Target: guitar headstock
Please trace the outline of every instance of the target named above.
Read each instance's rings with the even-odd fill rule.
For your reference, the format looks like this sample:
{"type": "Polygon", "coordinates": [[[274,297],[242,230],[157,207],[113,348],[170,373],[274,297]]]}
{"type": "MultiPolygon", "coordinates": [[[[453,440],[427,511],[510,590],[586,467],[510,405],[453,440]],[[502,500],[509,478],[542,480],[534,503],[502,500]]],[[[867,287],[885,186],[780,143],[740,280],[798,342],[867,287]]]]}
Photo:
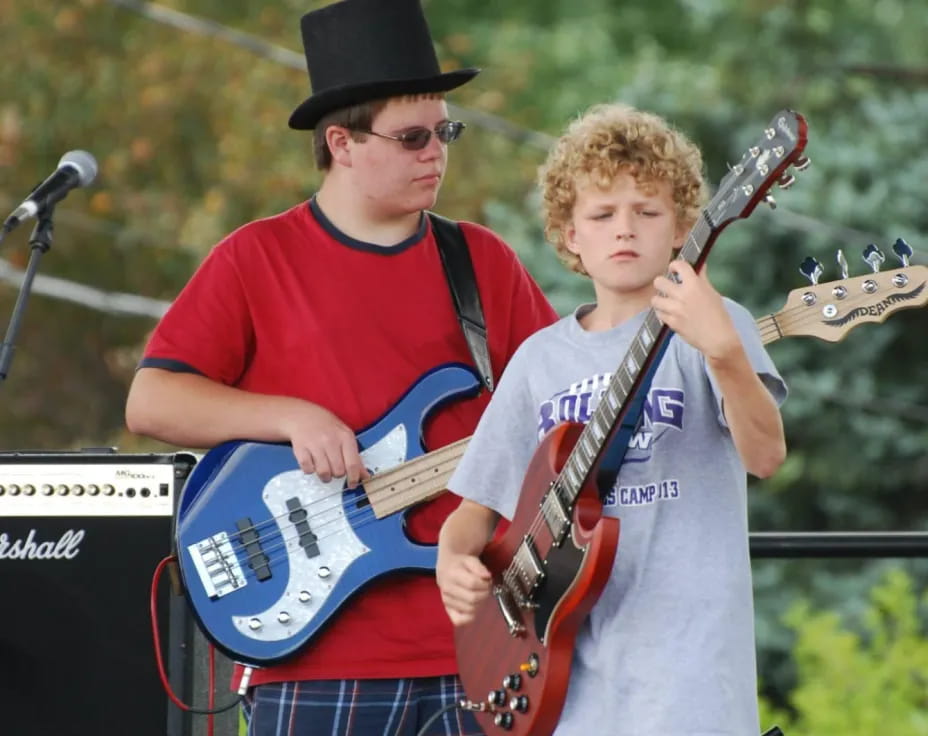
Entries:
{"type": "Polygon", "coordinates": [[[772,327],[761,332],[770,332],[770,341],[783,337],[808,336],[832,342],[840,341],[852,328],[867,322],[883,322],[896,311],[924,306],[928,301],[928,265],[908,265],[900,268],[808,286],[791,291],[782,310],[769,317],[772,327]]]}
{"type": "Polygon", "coordinates": [[[713,228],[719,230],[731,220],[747,217],[761,200],[765,200],[772,206],[776,205],[768,191],[775,183],[785,189],[792,185],[796,179],[786,170],[793,165],[800,172],[809,166],[809,159],[802,155],[807,141],[807,123],[800,114],[786,108],[775,115],[755,144],[747,149],[738,163],[730,166],[728,174],[722,179],[717,192],[704,211],[713,228]]]}

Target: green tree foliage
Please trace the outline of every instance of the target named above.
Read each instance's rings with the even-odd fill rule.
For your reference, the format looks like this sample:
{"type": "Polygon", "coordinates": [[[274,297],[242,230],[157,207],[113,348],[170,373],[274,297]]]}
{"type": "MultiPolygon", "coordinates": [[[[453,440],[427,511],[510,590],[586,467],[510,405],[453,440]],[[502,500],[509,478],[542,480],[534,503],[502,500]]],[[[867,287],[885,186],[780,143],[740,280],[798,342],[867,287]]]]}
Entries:
{"type": "MultiPolygon", "coordinates": [[[[928,218],[924,191],[928,173],[928,72],[924,52],[928,13],[916,0],[658,0],[643,4],[600,0],[511,0],[505,3],[425,0],[443,66],[481,66],[484,72],[450,98],[470,127],[454,149],[438,209],[446,215],[488,223],[510,240],[563,314],[591,295],[588,282],[563,270],[542,238],[534,180],[547,146],[570,119],[591,104],[616,99],[656,111],[687,131],[703,148],[708,180],[715,185],[782,106],[800,111],[810,124],[807,152],[814,163],[772,212],[762,208],[723,231],[708,263],[714,284],[759,315],[776,311],[802,282],[797,265],[810,254],[826,265],[823,280],[838,279],[834,251],[844,249],[853,276],[867,270],[859,255],[871,240],[886,251],[897,237],[907,238],[924,264],[928,218]]],[[[98,182],[58,205],[56,240],[39,271],[96,287],[171,300],[213,242],[250,219],[275,213],[306,198],[320,181],[311,161],[309,136],[286,128],[289,112],[309,93],[298,32],[299,14],[324,2],[284,0],[240,4],[221,0],[167,0],[154,6],[128,0],[0,0],[0,42],[7,59],[0,72],[0,206],[11,208],[73,148],[87,148],[101,161],[98,182]],[[189,15],[249,37],[216,34],[183,20],[189,15]]],[[[854,329],[838,345],[798,338],[771,345],[771,353],[793,389],[783,409],[791,455],[776,477],[751,487],[752,528],[785,530],[928,529],[928,385],[925,381],[924,310],[912,310],[854,329]]],[[[31,297],[0,413],[0,449],[61,448],[115,444],[125,450],[160,447],[124,433],[121,416],[126,390],[153,319],[108,314],[45,297],[31,297]]],[[[847,611],[863,599],[861,586],[879,567],[858,564],[826,569],[812,563],[758,571],[761,670],[775,672],[773,688],[789,686],[791,633],[775,622],[774,608],[799,593],[847,611]]],[[[28,258],[27,226],[4,240],[1,256],[21,268],[28,258]]],[[[10,314],[17,288],[0,287],[0,318],[10,314]]]]}
{"type": "Polygon", "coordinates": [[[868,604],[853,622],[845,622],[834,612],[813,609],[807,602],[795,603],[784,618],[797,635],[794,653],[798,671],[798,684],[790,694],[786,709],[777,709],[762,700],[762,723],[776,723],[790,736],[871,736],[880,732],[897,736],[925,736],[928,732],[928,641],[923,617],[928,597],[917,592],[912,578],[897,569],[888,573],[871,591],[868,604]]]}

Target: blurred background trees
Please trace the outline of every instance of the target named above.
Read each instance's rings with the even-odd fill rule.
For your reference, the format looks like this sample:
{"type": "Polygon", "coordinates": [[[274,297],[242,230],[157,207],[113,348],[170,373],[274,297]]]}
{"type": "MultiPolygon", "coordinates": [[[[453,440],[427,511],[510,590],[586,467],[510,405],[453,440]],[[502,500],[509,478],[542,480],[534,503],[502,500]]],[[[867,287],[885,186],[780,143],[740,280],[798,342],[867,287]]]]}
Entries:
{"type": "MultiPolygon", "coordinates": [[[[467,133],[452,151],[450,168],[437,209],[445,215],[483,222],[501,232],[514,246],[562,314],[591,295],[587,282],[562,270],[541,235],[534,176],[550,142],[571,118],[595,102],[619,100],[660,113],[690,134],[703,148],[709,182],[715,185],[778,109],[789,106],[807,117],[811,165],[772,212],[763,208],[725,230],[713,252],[709,271],[716,286],[760,316],[782,308],[788,292],[803,285],[797,266],[808,255],[824,263],[823,282],[840,278],[834,253],[843,248],[853,277],[870,269],[859,257],[869,242],[880,246],[892,267],[891,242],[903,236],[917,251],[911,262],[923,264],[928,218],[924,192],[928,171],[928,63],[924,51],[928,14],[917,0],[655,0],[641,4],[602,0],[511,0],[505,3],[426,0],[425,5],[444,67],[480,66],[485,72],[452,95],[453,114],[468,122],[467,133]]],[[[0,207],[10,211],[68,150],[84,148],[97,156],[101,171],[94,186],[72,192],[57,208],[55,241],[39,272],[102,290],[170,301],[214,242],[249,219],[277,212],[311,195],[320,178],[312,165],[309,136],[287,129],[287,115],[309,92],[298,32],[299,15],[322,2],[173,0],[154,5],[133,0],[0,0],[0,41],[8,61],[0,70],[0,207]]],[[[755,530],[925,530],[928,525],[928,392],[924,310],[908,310],[852,331],[837,345],[806,338],[780,341],[769,349],[793,390],[784,410],[791,456],[776,477],[752,486],[751,521],[755,530]]],[[[124,451],[171,449],[127,434],[121,420],[126,389],[158,310],[101,310],[37,292],[29,303],[0,412],[0,450],[59,449],[112,445],[124,451]]],[[[810,642],[828,640],[849,625],[864,647],[882,647],[884,633],[867,628],[864,613],[887,572],[903,569],[918,591],[925,583],[925,563],[890,561],[828,563],[812,560],[755,565],[760,666],[768,696],[810,733],[859,733],[810,720],[827,699],[804,685],[810,642]],[[793,606],[801,597],[811,601],[804,614],[793,606]],[[826,608],[841,619],[816,618],[826,608]]],[[[4,327],[16,296],[15,272],[28,260],[28,223],[2,244],[0,299],[4,327]]],[[[852,656],[835,641],[821,656],[852,656]]],[[[925,619],[912,592],[913,620],[925,619]]],[[[893,733],[928,733],[924,719],[911,730],[893,733]]]]}

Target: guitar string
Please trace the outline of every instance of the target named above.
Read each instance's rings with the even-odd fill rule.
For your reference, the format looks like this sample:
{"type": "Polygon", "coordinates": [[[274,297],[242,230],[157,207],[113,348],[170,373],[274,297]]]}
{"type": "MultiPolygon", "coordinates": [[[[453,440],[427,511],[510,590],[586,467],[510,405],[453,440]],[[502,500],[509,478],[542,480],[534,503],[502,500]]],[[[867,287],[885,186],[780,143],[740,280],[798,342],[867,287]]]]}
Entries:
{"type": "MultiPolygon", "coordinates": [[[[269,518],[240,530],[221,529],[215,533],[224,532],[232,538],[240,538],[241,534],[248,531],[261,532],[268,540],[281,535],[283,542],[259,552],[247,553],[245,543],[237,541],[229,545],[232,550],[241,553],[249,564],[256,556],[286,547],[287,543],[299,538],[299,534],[287,537],[280,532],[282,520],[288,519],[292,512],[289,511],[269,518]],[[268,527],[272,533],[267,534],[268,527]]],[[[354,510],[343,513],[336,513],[345,509],[340,502],[338,506],[330,506],[320,512],[307,515],[306,521],[314,520],[310,527],[314,534],[317,530],[339,521],[343,518],[349,521],[360,519],[362,523],[351,526],[355,528],[377,520],[372,503],[359,507],[355,504],[354,510]],[[336,511],[334,517],[319,523],[319,518],[336,511]]],[[[371,481],[399,475],[392,485],[397,485],[410,480],[421,474],[416,472],[416,466],[422,466],[421,459],[427,457],[433,453],[427,453],[386,471],[382,474],[373,477],[371,481]],[[398,472],[405,468],[407,472],[403,475],[398,472]]],[[[465,445],[463,439],[432,452],[447,456],[434,462],[444,464],[448,459],[455,460],[463,453],[465,445]],[[452,452],[447,452],[447,448],[454,448],[452,452]],[[461,447],[455,448],[458,443],[461,447]]],[[[316,499],[303,507],[305,509],[336,498],[340,500],[347,489],[341,488],[316,499]]],[[[390,488],[381,487],[358,497],[358,501],[391,494],[390,488]]],[[[339,530],[323,536],[317,535],[317,541],[321,541],[339,532],[339,530]]],[[[437,476],[432,476],[427,480],[434,482],[437,476]]],[[[274,562],[284,558],[276,557],[274,562]]]]}
{"type": "MultiPolygon", "coordinates": [[[[460,458],[470,437],[466,437],[450,444],[411,459],[382,471],[357,486],[363,488],[365,484],[376,486],[369,491],[366,490],[360,500],[367,498],[372,506],[384,496],[401,496],[415,487],[416,477],[429,474],[417,472],[424,464],[426,470],[438,471],[438,466],[460,458]],[[394,487],[411,483],[410,487],[403,491],[396,492],[394,487]],[[432,457],[432,467],[425,461],[432,457]]],[[[289,517],[293,512],[289,510],[281,514],[267,518],[242,529],[220,529],[217,531],[236,535],[251,531],[260,531],[289,517]]],[[[341,498],[345,491],[350,490],[342,485],[330,493],[314,499],[304,506],[304,510],[320,503],[329,502],[336,498],[341,498]]],[[[442,477],[445,473],[429,476],[423,483],[432,482],[442,477]]],[[[307,523],[322,514],[308,514],[306,519],[307,523]]]]}

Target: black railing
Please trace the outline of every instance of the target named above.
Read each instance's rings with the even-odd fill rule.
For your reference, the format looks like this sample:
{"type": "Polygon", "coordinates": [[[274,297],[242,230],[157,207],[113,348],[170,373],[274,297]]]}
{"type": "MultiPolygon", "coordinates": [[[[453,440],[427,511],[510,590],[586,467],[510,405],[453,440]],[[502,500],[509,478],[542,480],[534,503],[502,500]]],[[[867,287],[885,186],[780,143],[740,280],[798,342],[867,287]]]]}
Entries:
{"type": "Polygon", "coordinates": [[[752,558],[833,558],[928,557],[928,532],[751,532],[750,537],[750,550],[752,558]]]}

